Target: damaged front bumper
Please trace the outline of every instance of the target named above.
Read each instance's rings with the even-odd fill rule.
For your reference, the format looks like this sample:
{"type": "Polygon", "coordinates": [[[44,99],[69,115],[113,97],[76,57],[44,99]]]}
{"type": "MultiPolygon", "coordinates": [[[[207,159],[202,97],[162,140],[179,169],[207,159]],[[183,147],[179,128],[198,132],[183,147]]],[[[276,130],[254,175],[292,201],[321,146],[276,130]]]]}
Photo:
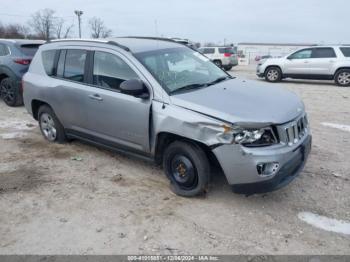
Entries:
{"type": "Polygon", "coordinates": [[[305,164],[311,148],[312,136],[309,134],[296,144],[291,146],[280,144],[274,146],[249,148],[237,144],[225,145],[220,146],[214,149],[213,152],[218,160],[230,185],[232,185],[234,192],[245,194],[264,193],[278,189],[286,185],[294,179],[301,171],[305,164]],[[266,169],[264,173],[262,167],[266,169]]]}

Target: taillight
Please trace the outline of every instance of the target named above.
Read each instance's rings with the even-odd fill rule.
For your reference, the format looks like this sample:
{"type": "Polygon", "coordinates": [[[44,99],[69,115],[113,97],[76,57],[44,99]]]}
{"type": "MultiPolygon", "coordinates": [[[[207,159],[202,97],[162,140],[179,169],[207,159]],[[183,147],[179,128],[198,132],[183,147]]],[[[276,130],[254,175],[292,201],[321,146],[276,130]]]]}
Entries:
{"type": "Polygon", "coordinates": [[[227,57],[231,57],[232,54],[230,53],[224,53],[224,56],[227,57]]]}
{"type": "Polygon", "coordinates": [[[14,59],[14,62],[18,64],[25,65],[29,65],[31,63],[31,59],[14,59]]]}

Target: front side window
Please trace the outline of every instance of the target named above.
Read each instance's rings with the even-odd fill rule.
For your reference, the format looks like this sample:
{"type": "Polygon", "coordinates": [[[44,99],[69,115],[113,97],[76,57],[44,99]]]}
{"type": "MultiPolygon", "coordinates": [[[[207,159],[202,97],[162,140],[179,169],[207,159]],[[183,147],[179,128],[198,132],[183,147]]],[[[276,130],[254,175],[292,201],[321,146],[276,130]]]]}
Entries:
{"type": "Polygon", "coordinates": [[[311,58],[312,53],[312,49],[306,49],[298,51],[290,56],[289,55],[289,59],[307,59],[311,58]]]}
{"type": "Polygon", "coordinates": [[[314,48],[312,54],[312,58],[335,58],[336,56],[335,52],[333,48],[314,48]]]}
{"type": "Polygon", "coordinates": [[[137,74],[120,58],[115,55],[106,52],[96,51],[94,55],[93,78],[93,84],[101,87],[118,90],[121,83],[127,80],[139,78],[137,74]]]}
{"type": "Polygon", "coordinates": [[[185,47],[181,47],[175,48],[151,51],[135,54],[136,58],[143,64],[158,81],[167,92],[171,94],[179,90],[184,90],[184,88],[190,88],[195,89],[207,86],[214,81],[222,81],[229,78],[229,75],[227,74],[211,62],[208,58],[197,52],[185,47]]]}
{"type": "Polygon", "coordinates": [[[85,64],[87,53],[87,51],[83,50],[75,50],[71,49],[73,50],[67,50],[66,55],[64,71],[64,73],[63,77],[69,80],[80,82],[84,82],[84,72],[85,64]]]}
{"type": "Polygon", "coordinates": [[[350,57],[350,47],[341,47],[340,49],[344,56],[346,57],[350,57]]]}

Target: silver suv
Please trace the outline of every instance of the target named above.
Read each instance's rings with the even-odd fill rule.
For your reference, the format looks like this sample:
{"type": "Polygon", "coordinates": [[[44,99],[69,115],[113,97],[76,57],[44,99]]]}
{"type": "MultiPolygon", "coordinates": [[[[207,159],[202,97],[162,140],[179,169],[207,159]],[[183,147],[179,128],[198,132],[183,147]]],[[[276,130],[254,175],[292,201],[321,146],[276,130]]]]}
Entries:
{"type": "Polygon", "coordinates": [[[194,196],[207,191],[213,163],[219,165],[235,192],[249,194],[271,191],[287,184],[300,172],[304,165],[311,147],[311,136],[303,103],[294,93],[278,88],[238,79],[232,77],[212,63],[208,58],[188,47],[173,41],[154,38],[132,38],[116,38],[109,41],[85,40],[58,41],[41,46],[24,78],[24,102],[27,109],[39,123],[42,134],[48,141],[61,143],[71,139],[79,139],[101,146],[118,151],[128,152],[154,161],[163,165],[173,191],[182,196],[194,196]]]}
{"type": "Polygon", "coordinates": [[[315,47],[302,49],[282,58],[278,58],[268,59],[257,65],[257,75],[260,77],[265,77],[266,80],[270,82],[277,82],[285,78],[329,80],[334,80],[337,85],[342,86],[350,86],[350,46],[333,46],[327,47],[324,46],[320,47],[315,47]]]}
{"type": "Polygon", "coordinates": [[[237,56],[232,47],[202,47],[197,50],[206,56],[218,66],[221,68],[225,69],[227,71],[231,70],[233,67],[238,65],[238,61],[237,56]]]}

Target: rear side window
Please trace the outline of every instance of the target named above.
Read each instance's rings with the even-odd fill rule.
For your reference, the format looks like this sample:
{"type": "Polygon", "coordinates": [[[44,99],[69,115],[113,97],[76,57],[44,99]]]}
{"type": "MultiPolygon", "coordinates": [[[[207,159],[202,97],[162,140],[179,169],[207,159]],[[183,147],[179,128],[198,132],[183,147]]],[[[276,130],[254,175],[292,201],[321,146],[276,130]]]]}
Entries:
{"type": "Polygon", "coordinates": [[[52,76],[54,75],[55,60],[56,50],[47,50],[42,52],[42,60],[45,71],[47,75],[52,76]]]}
{"type": "Polygon", "coordinates": [[[204,54],[214,54],[215,53],[215,49],[213,48],[205,48],[201,49],[201,52],[204,54]]]}
{"type": "Polygon", "coordinates": [[[335,58],[336,56],[335,52],[333,48],[314,48],[312,54],[312,58],[335,58]]]}
{"type": "Polygon", "coordinates": [[[120,58],[115,55],[108,53],[104,52],[96,51],[94,55],[93,78],[93,84],[101,87],[118,90],[121,83],[126,80],[139,78],[135,72],[120,58]]]}
{"type": "Polygon", "coordinates": [[[350,57],[350,47],[341,47],[340,49],[344,56],[346,57],[350,57]]]}
{"type": "Polygon", "coordinates": [[[7,46],[4,44],[0,44],[0,56],[5,56],[9,54],[9,50],[7,46]]]}
{"type": "Polygon", "coordinates": [[[24,55],[33,57],[37,51],[40,45],[41,44],[22,44],[24,45],[20,45],[20,49],[21,51],[24,55]]]}
{"type": "Polygon", "coordinates": [[[64,71],[64,73],[63,77],[69,80],[80,82],[84,82],[84,74],[85,64],[87,53],[87,51],[83,50],[67,50],[66,55],[64,71]]]}

